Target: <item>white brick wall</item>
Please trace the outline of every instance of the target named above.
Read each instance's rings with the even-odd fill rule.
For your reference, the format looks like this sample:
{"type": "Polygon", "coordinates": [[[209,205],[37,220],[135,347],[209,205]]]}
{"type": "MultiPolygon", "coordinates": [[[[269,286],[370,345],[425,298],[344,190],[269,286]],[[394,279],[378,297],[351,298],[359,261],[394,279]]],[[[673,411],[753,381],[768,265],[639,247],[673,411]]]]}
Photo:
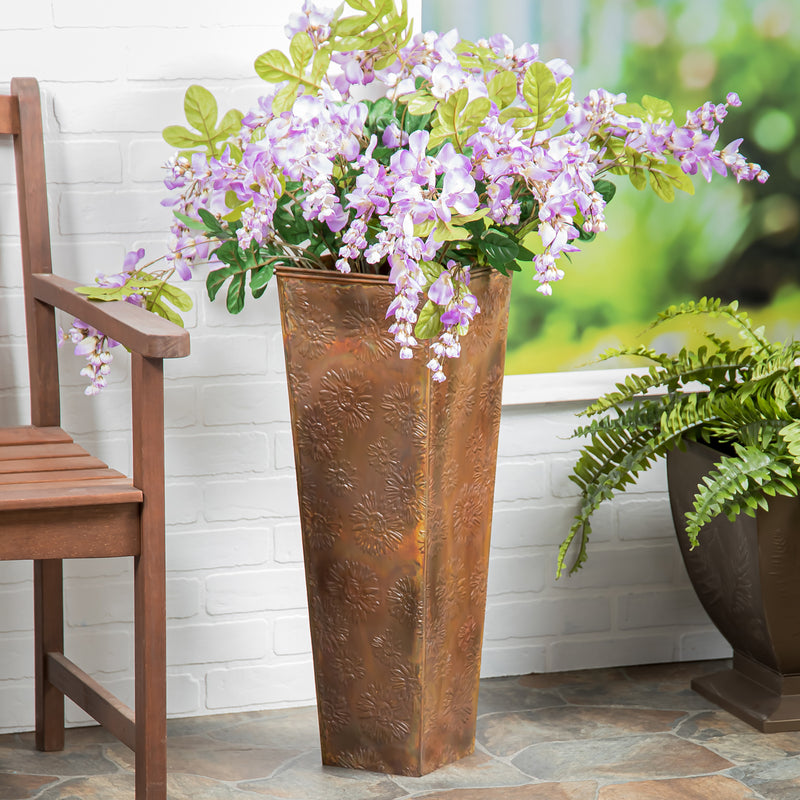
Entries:
{"type": "MultiPolygon", "coordinates": [[[[234,319],[204,301],[201,279],[189,288],[199,303],[189,318],[193,356],[167,364],[167,383],[169,712],[172,717],[313,702],[313,685],[292,452],[275,291],[234,319]]],[[[0,45],[0,89],[15,75],[32,74],[42,81],[54,259],[60,274],[88,282],[96,271],[116,272],[126,250],[144,245],[152,256],[163,250],[168,212],[160,206],[160,163],[171,152],[160,140],[160,129],[181,119],[183,94],[189,82],[203,82],[218,95],[221,107],[249,107],[263,83],[252,77],[251,60],[261,52],[284,41],[274,2],[242,0],[234,8],[209,0],[188,4],[145,0],[134,3],[98,3],[87,0],[30,0],[4,8],[0,45]]],[[[661,470],[597,516],[590,563],[577,578],[553,581],[555,552],[574,512],[574,487],[567,479],[575,444],[567,440],[578,405],[554,404],[505,408],[502,425],[483,672],[488,675],[717,656],[727,651],[688,590],[671,529],[661,470]]],[[[132,700],[130,563],[123,559],[69,563],[66,569],[67,651],[126,700],[132,700]]],[[[0,426],[27,423],[27,386],[10,148],[0,145],[0,426]]],[[[31,564],[0,562],[0,732],[30,728],[33,721],[31,564]]],[[[127,357],[117,356],[114,382],[103,396],[89,400],[81,394],[80,362],[63,352],[64,426],[116,467],[129,469],[127,357]]],[[[83,723],[87,717],[70,704],[68,721],[83,723]]],[[[280,4],[280,18],[301,1],[280,4]]],[[[410,7],[418,18],[419,0],[410,7]]]]}

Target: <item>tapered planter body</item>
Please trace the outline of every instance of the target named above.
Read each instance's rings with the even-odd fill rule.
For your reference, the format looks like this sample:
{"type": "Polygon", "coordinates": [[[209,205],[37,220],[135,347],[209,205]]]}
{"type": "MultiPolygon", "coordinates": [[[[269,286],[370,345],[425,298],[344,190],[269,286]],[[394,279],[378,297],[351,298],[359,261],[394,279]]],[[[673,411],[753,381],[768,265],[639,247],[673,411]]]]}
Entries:
{"type": "Polygon", "coordinates": [[[684,525],[684,513],[691,509],[693,497],[702,478],[722,454],[706,445],[690,443],[686,452],[672,451],[667,458],[670,497],[674,521],[687,570],[699,599],[712,620],[734,649],[733,668],[694,680],[692,686],[696,691],[764,732],[800,730],[800,502],[796,498],[776,497],[769,500],[769,511],[759,510],[755,519],[741,513],[732,523],[724,516],[717,517],[700,533],[700,546],[690,551],[684,525]]]}
{"type": "Polygon", "coordinates": [[[298,482],[323,760],[327,764],[418,776],[473,752],[510,281],[494,271],[474,274],[471,287],[482,309],[464,340],[461,358],[447,363],[448,381],[435,385],[420,351],[413,360],[400,360],[384,317],[394,291],[384,278],[285,269],[278,276],[298,482]]]}

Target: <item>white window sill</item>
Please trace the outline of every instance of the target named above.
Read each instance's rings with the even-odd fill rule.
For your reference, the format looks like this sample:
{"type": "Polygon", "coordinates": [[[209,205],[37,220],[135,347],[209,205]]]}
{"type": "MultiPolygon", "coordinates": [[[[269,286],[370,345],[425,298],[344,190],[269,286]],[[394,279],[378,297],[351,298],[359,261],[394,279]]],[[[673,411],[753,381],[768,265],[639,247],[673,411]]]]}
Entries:
{"type": "Polygon", "coordinates": [[[645,373],[647,369],[636,369],[625,368],[617,369],[563,372],[504,376],[502,403],[504,407],[566,402],[579,402],[592,401],[615,388],[616,384],[623,381],[626,376],[632,373],[645,373]]]}

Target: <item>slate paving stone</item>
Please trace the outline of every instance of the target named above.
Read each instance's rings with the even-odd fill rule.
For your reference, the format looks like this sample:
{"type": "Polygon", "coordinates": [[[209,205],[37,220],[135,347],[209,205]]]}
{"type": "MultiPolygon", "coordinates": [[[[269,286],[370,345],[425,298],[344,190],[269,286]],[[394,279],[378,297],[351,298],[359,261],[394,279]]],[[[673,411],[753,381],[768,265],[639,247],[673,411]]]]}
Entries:
{"type": "MultiPolygon", "coordinates": [[[[190,774],[225,781],[241,781],[269,777],[289,760],[296,757],[298,752],[289,748],[265,747],[255,738],[249,744],[221,742],[206,736],[182,736],[168,738],[168,771],[190,774]]],[[[120,743],[107,746],[106,756],[121,768],[134,771],[134,753],[120,743]]]]}
{"type": "Polygon", "coordinates": [[[798,800],[800,796],[800,756],[775,761],[753,764],[729,770],[727,774],[749,786],[766,800],[798,800]]]}
{"type": "Polygon", "coordinates": [[[717,772],[733,766],[730,762],[701,746],[680,739],[670,734],[647,735],[536,744],[526,749],[511,761],[514,765],[532,777],[542,780],[559,781],[599,778],[630,780],[638,778],[678,777],[717,772]]]}
{"type": "Polygon", "coordinates": [[[742,721],[723,711],[712,711],[694,715],[677,727],[675,733],[683,738],[702,744],[727,759],[737,764],[744,764],[762,761],[771,761],[787,756],[800,755],[800,732],[783,732],[764,735],[742,721]]]}
{"type": "Polygon", "coordinates": [[[604,786],[600,790],[597,800],[760,800],[759,796],[746,786],[736,780],[719,775],[654,781],[641,781],[604,786]]]}
{"type": "Polygon", "coordinates": [[[554,691],[547,691],[526,685],[518,678],[499,678],[497,679],[486,679],[481,682],[478,705],[478,715],[502,711],[518,711],[565,705],[565,701],[554,691]]]}
{"type": "Polygon", "coordinates": [[[33,797],[48,784],[58,781],[58,777],[20,774],[13,774],[0,771],[0,800],[26,800],[33,797]]]}
{"type": "Polygon", "coordinates": [[[425,791],[455,788],[465,788],[517,786],[529,783],[528,776],[511,765],[501,762],[484,753],[477,751],[463,759],[440,768],[422,777],[394,776],[394,781],[411,793],[420,793],[425,791]]]}
{"type": "Polygon", "coordinates": [[[494,755],[506,757],[511,756],[536,743],[595,738],[608,738],[629,734],[668,732],[677,720],[681,719],[686,715],[681,711],[638,709],[628,709],[576,706],[565,706],[534,711],[487,715],[478,720],[477,732],[478,740],[485,749],[494,755]]]}
{"type": "Polygon", "coordinates": [[[505,787],[470,789],[452,789],[418,795],[414,796],[415,800],[595,800],[597,791],[597,784],[593,781],[557,784],[553,783],[530,784],[516,787],[505,787]]]}
{"type": "MultiPolygon", "coordinates": [[[[56,775],[64,777],[84,775],[97,775],[115,772],[117,767],[103,756],[102,745],[97,744],[84,747],[73,747],[65,751],[43,752],[23,747],[8,747],[0,743],[0,768],[9,771],[7,765],[13,764],[14,771],[25,774],[49,776],[56,775]]],[[[1,742],[4,737],[0,737],[1,742]]]]}
{"type": "Polygon", "coordinates": [[[379,773],[322,766],[318,754],[306,754],[294,760],[269,779],[239,783],[238,788],[261,797],[266,796],[272,800],[393,800],[405,797],[407,793],[388,776],[379,773]]]}
{"type": "Polygon", "coordinates": [[[319,726],[316,707],[283,710],[282,712],[263,712],[260,717],[234,725],[229,725],[216,729],[209,729],[206,734],[214,740],[235,743],[259,743],[265,746],[272,746],[284,749],[295,749],[296,755],[309,750],[319,749],[319,726]]]}
{"type": "MultiPolygon", "coordinates": [[[[168,800],[800,800],[800,733],[762,734],[694,694],[688,687],[693,676],[724,667],[724,661],[600,670],[483,680],[476,753],[419,779],[321,766],[316,709],[312,707],[219,715],[168,721],[168,800]]],[[[68,729],[65,752],[37,753],[33,733],[0,735],[0,800],[133,800],[133,753],[101,728],[68,729]]]]}
{"type": "Polygon", "coordinates": [[[120,772],[113,774],[69,779],[45,791],[37,796],[36,800],[105,800],[133,798],[135,790],[134,776],[129,773],[120,772]]]}

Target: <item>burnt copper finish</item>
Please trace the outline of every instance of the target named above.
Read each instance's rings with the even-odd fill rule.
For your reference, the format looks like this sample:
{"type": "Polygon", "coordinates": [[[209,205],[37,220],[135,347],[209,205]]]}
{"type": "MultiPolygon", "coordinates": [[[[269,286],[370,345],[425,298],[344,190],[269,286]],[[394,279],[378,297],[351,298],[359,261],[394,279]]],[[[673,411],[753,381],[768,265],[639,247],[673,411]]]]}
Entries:
{"type": "Polygon", "coordinates": [[[700,546],[690,552],[684,525],[684,513],[689,510],[700,479],[721,456],[720,452],[702,444],[689,443],[686,452],[672,451],[667,459],[671,506],[684,561],[695,590],[710,618],[734,649],[733,668],[692,680],[693,689],[763,732],[800,731],[800,547],[800,503],[796,498],[776,497],[770,499],[768,512],[759,509],[755,519],[742,514],[732,522],[721,515],[700,533],[700,546]]]}
{"type": "Polygon", "coordinates": [[[384,317],[394,290],[383,277],[282,269],[278,275],[302,525],[323,760],[324,764],[419,776],[473,752],[510,281],[496,272],[476,272],[470,285],[482,309],[464,342],[461,358],[447,363],[447,382],[432,383],[424,352],[409,360],[400,360],[384,317]]]}

